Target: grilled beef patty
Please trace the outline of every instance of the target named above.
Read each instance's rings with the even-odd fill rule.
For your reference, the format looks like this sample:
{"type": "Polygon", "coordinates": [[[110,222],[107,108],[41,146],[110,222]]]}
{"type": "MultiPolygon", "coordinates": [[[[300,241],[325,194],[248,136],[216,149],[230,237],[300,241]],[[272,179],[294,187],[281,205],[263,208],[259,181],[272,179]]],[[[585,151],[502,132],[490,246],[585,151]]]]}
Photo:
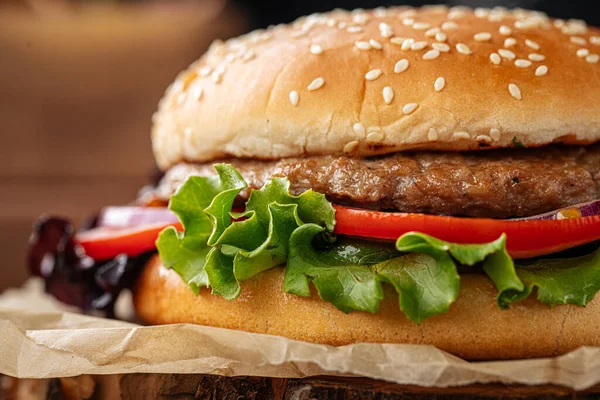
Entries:
{"type": "MultiPolygon", "coordinates": [[[[228,159],[220,161],[233,164],[249,183],[250,188],[260,188],[271,176],[289,177],[292,193],[297,194],[309,189],[325,194],[329,200],[335,203],[363,208],[444,215],[499,218],[525,217],[600,198],[600,144],[584,147],[554,146],[524,149],[509,149],[464,153],[414,152],[367,158],[354,158],[343,156],[317,156],[269,161],[238,159],[228,159]]],[[[215,173],[211,163],[201,164],[179,164],[169,170],[156,189],[142,198],[166,201],[189,175],[207,176],[215,173]]],[[[240,196],[246,199],[250,191],[244,191],[240,196]]]]}

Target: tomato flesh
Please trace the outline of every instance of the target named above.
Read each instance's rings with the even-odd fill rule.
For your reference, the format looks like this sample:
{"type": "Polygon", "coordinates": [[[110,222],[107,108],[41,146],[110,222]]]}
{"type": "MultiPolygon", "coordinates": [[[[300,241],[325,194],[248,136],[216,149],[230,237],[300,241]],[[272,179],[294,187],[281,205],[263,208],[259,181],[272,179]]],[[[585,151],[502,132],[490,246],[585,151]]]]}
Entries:
{"type": "Polygon", "coordinates": [[[507,249],[512,258],[527,258],[549,254],[591,242],[600,239],[600,216],[595,216],[558,220],[529,220],[523,221],[499,220],[480,218],[464,218],[406,213],[393,213],[334,206],[336,210],[336,233],[361,237],[394,240],[408,232],[421,232],[446,241],[465,244],[475,244],[491,242],[505,232],[507,236],[507,249]]]}
{"type": "MultiPolygon", "coordinates": [[[[499,220],[480,218],[465,218],[394,212],[382,212],[334,205],[336,212],[336,233],[358,237],[393,240],[408,232],[421,232],[446,241],[467,244],[487,243],[496,239],[504,232],[507,236],[507,249],[512,258],[529,258],[553,253],[595,241],[600,239],[600,215],[559,220],[499,220]]],[[[99,227],[78,234],[75,239],[82,245],[89,256],[97,260],[110,259],[122,253],[134,256],[155,249],[155,242],[160,232],[167,226],[172,226],[181,231],[182,227],[173,214],[165,208],[158,210],[154,207],[110,207],[104,210],[99,227]]]]}
{"type": "Polygon", "coordinates": [[[183,229],[180,223],[157,223],[153,224],[145,224],[128,228],[121,228],[99,227],[80,233],[76,234],[76,241],[84,248],[87,255],[96,260],[103,260],[113,258],[120,254],[124,253],[133,256],[156,249],[155,242],[160,232],[168,226],[173,226],[180,231],[183,229]]]}

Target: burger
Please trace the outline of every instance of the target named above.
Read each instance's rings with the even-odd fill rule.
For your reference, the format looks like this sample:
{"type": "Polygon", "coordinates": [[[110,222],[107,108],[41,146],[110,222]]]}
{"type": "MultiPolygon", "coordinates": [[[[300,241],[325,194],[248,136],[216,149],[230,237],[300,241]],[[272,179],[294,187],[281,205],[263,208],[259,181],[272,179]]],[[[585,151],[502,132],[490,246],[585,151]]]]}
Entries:
{"type": "Polygon", "coordinates": [[[600,346],[600,178],[600,30],[577,20],[556,20],[535,11],[433,7],[340,11],[313,15],[214,45],[203,57],[180,74],[166,92],[153,118],[152,141],[156,162],[165,175],[128,207],[106,207],[90,228],[75,232],[67,220],[45,217],[36,224],[29,260],[34,272],[47,278],[47,289],[61,299],[89,309],[110,309],[122,287],[132,287],[136,314],[147,324],[191,323],[273,335],[336,346],[360,342],[428,344],[470,360],[542,357],[562,354],[580,346],[600,346]]]}

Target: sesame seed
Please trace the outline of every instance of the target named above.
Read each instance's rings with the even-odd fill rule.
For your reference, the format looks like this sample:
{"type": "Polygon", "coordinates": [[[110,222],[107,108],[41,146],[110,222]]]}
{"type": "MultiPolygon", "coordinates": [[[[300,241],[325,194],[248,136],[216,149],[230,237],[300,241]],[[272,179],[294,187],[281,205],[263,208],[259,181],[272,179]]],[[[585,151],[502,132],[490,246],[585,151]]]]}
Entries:
{"type": "Polygon", "coordinates": [[[216,84],[220,83],[222,80],[222,78],[223,74],[216,70],[211,73],[211,80],[216,84]]]}
{"type": "Polygon", "coordinates": [[[498,22],[503,20],[505,16],[501,14],[497,13],[490,13],[489,17],[488,15],[488,20],[491,22],[498,22]]]}
{"type": "Polygon", "coordinates": [[[571,19],[567,24],[561,27],[561,31],[565,34],[569,35],[573,35],[587,33],[588,29],[587,30],[587,26],[583,21],[576,23],[574,23],[571,19]]]}
{"type": "Polygon", "coordinates": [[[575,44],[583,46],[587,45],[587,41],[583,37],[575,36],[571,36],[570,39],[571,42],[575,44]]]}
{"type": "Polygon", "coordinates": [[[184,104],[187,99],[188,96],[187,92],[182,92],[180,93],[179,93],[176,99],[176,103],[179,105],[184,104]]]}
{"type": "Polygon", "coordinates": [[[411,26],[415,23],[414,19],[410,18],[404,18],[402,22],[404,26],[411,26]]]}
{"type": "Polygon", "coordinates": [[[482,42],[491,40],[492,36],[491,33],[487,32],[481,32],[474,35],[474,40],[482,42]]]}
{"type": "Polygon", "coordinates": [[[384,22],[380,22],[378,26],[379,30],[381,31],[388,30],[392,30],[392,27],[388,24],[384,22]]]}
{"type": "Polygon", "coordinates": [[[586,57],[586,61],[591,64],[595,64],[599,62],[600,60],[600,55],[596,54],[591,54],[586,57]]]}
{"type": "Polygon", "coordinates": [[[438,131],[433,128],[430,128],[428,134],[428,140],[431,141],[437,141],[439,137],[438,131]]]}
{"type": "Polygon", "coordinates": [[[585,48],[578,49],[576,53],[578,57],[583,58],[589,55],[590,54],[589,50],[585,48]]]}
{"type": "Polygon", "coordinates": [[[363,32],[363,27],[354,25],[352,26],[350,26],[345,30],[349,33],[359,33],[363,32]]]}
{"type": "Polygon", "coordinates": [[[297,106],[299,101],[299,96],[298,92],[294,90],[295,91],[290,91],[289,95],[289,99],[291,103],[293,106],[297,106]]]}
{"type": "Polygon", "coordinates": [[[205,77],[209,75],[212,71],[212,68],[209,66],[204,66],[204,67],[200,69],[200,75],[201,77],[205,77]]]}
{"type": "Polygon", "coordinates": [[[554,25],[556,28],[560,28],[564,26],[565,25],[565,21],[562,19],[557,19],[554,21],[554,25]]]}
{"type": "Polygon", "coordinates": [[[410,48],[414,51],[420,51],[424,49],[427,45],[428,43],[425,41],[419,41],[414,43],[413,43],[410,48]]]}
{"type": "Polygon", "coordinates": [[[440,32],[435,35],[435,40],[439,42],[445,42],[447,40],[447,36],[444,32],[440,32]]]}
{"type": "Polygon", "coordinates": [[[321,46],[319,45],[314,44],[310,46],[310,51],[312,54],[319,55],[323,53],[323,50],[321,46]]]}
{"type": "Polygon", "coordinates": [[[445,80],[443,77],[439,77],[435,80],[434,84],[434,88],[436,92],[439,92],[443,90],[445,86],[445,80]]]}
{"type": "Polygon", "coordinates": [[[375,49],[380,50],[382,49],[382,45],[381,43],[374,39],[370,39],[369,42],[370,45],[375,49]]]}
{"type": "Polygon", "coordinates": [[[406,10],[397,15],[401,18],[408,17],[412,17],[416,15],[416,11],[414,8],[410,8],[406,10]]]}
{"type": "Polygon", "coordinates": [[[403,106],[402,110],[405,115],[411,114],[412,113],[418,108],[418,104],[416,103],[408,103],[403,106]]]}
{"type": "Polygon", "coordinates": [[[256,56],[255,52],[252,50],[250,49],[245,52],[244,53],[241,58],[244,61],[249,61],[255,58],[256,56]]]}
{"type": "Polygon", "coordinates": [[[514,84],[510,83],[508,87],[510,92],[511,96],[518,100],[520,100],[522,99],[522,95],[520,90],[518,86],[514,84]]]}
{"type": "Polygon", "coordinates": [[[535,53],[530,53],[528,57],[531,61],[540,62],[540,61],[544,61],[546,57],[543,55],[535,53]]]}
{"type": "Polygon", "coordinates": [[[394,73],[396,73],[396,74],[404,72],[409,66],[409,61],[406,59],[402,59],[395,64],[394,69],[394,73]]]}
{"type": "Polygon", "coordinates": [[[307,89],[310,91],[313,91],[318,89],[322,87],[324,84],[325,83],[323,78],[321,77],[319,77],[315,79],[308,85],[307,89]]]}
{"type": "Polygon", "coordinates": [[[591,36],[589,39],[590,43],[595,45],[600,46],[600,36],[591,36]]]}
{"type": "Polygon", "coordinates": [[[201,99],[203,95],[203,88],[197,85],[196,85],[190,89],[190,96],[197,101],[201,99]]]}
{"type": "Polygon", "coordinates": [[[377,79],[382,75],[382,71],[379,69],[375,69],[368,71],[365,75],[365,79],[369,81],[373,81],[377,79]]]}
{"type": "Polygon", "coordinates": [[[512,33],[512,29],[509,27],[505,25],[501,25],[499,29],[500,34],[507,36],[511,34],[512,33]]]}
{"type": "Polygon", "coordinates": [[[407,38],[399,37],[394,37],[390,39],[390,42],[397,45],[402,45],[406,39],[407,38]]]}
{"type": "Polygon", "coordinates": [[[336,23],[336,20],[332,18],[328,18],[326,22],[326,25],[329,27],[334,27],[336,23]]]}
{"type": "Polygon", "coordinates": [[[358,122],[353,125],[353,129],[354,133],[358,135],[363,136],[365,135],[365,128],[363,124],[359,122],[358,122]]]}
{"type": "Polygon", "coordinates": [[[498,52],[501,57],[511,60],[515,59],[516,57],[515,53],[512,52],[512,51],[505,49],[499,49],[498,52]]]}
{"type": "Polygon", "coordinates": [[[441,29],[445,31],[452,30],[454,30],[458,28],[458,24],[452,21],[446,21],[441,25],[441,29]]]}
{"type": "Polygon", "coordinates": [[[411,48],[415,41],[411,38],[407,38],[403,43],[401,47],[402,50],[407,50],[411,48]]]}
{"type": "Polygon", "coordinates": [[[425,30],[430,28],[432,26],[428,23],[424,22],[417,22],[412,25],[413,29],[420,30],[425,30]]]}
{"type": "Polygon", "coordinates": [[[270,32],[266,31],[262,33],[261,33],[259,37],[261,41],[266,41],[272,38],[273,36],[274,35],[270,32]]]}
{"type": "Polygon", "coordinates": [[[490,57],[490,60],[493,64],[498,65],[501,63],[501,58],[498,53],[491,53],[489,59],[490,57]]]}
{"type": "Polygon", "coordinates": [[[392,87],[388,86],[387,86],[385,87],[384,87],[382,92],[383,98],[385,103],[389,105],[392,101],[394,96],[394,93],[392,87]]]}
{"type": "Polygon", "coordinates": [[[500,130],[496,128],[492,128],[490,131],[490,137],[495,141],[499,141],[500,139],[501,134],[500,130]]]}
{"type": "Polygon", "coordinates": [[[457,51],[462,54],[468,55],[472,54],[472,51],[466,44],[460,43],[456,45],[456,47],[457,51]]]}
{"type": "Polygon", "coordinates": [[[455,19],[460,17],[464,15],[466,13],[462,10],[451,10],[448,14],[448,18],[451,19],[455,19]]]}
{"type": "Polygon", "coordinates": [[[385,7],[381,6],[374,9],[374,15],[377,17],[384,17],[388,15],[388,11],[385,7]]]}
{"type": "Polygon", "coordinates": [[[517,59],[515,62],[515,66],[519,68],[527,68],[531,66],[532,64],[533,63],[529,60],[521,59],[517,59]]]}
{"type": "Polygon", "coordinates": [[[490,10],[485,8],[481,8],[479,7],[475,9],[474,14],[477,18],[486,18],[489,14],[490,10]]]}
{"type": "Polygon", "coordinates": [[[536,70],[535,75],[539,77],[541,76],[545,76],[548,72],[548,67],[545,65],[540,65],[536,70]]]}
{"type": "Polygon", "coordinates": [[[347,27],[347,22],[344,21],[340,21],[337,26],[338,26],[339,29],[343,29],[347,27]]]}
{"type": "Polygon", "coordinates": [[[450,46],[445,43],[432,43],[432,48],[441,52],[447,52],[450,50],[450,46]]]}
{"type": "Polygon", "coordinates": [[[380,35],[386,38],[389,38],[393,36],[393,31],[392,27],[388,24],[384,22],[381,22],[378,27],[379,27],[380,35]]]}
{"type": "Polygon", "coordinates": [[[360,50],[370,50],[371,48],[371,44],[370,46],[369,42],[363,41],[356,41],[354,46],[360,50]]]}
{"type": "Polygon", "coordinates": [[[536,27],[539,23],[540,22],[533,19],[522,19],[524,20],[519,20],[515,21],[514,26],[515,28],[520,29],[526,29],[536,27]]]}
{"type": "Polygon", "coordinates": [[[225,65],[222,63],[215,68],[215,72],[219,74],[223,74],[225,71],[225,65]]]}
{"type": "Polygon", "coordinates": [[[526,39],[525,42],[526,45],[531,48],[535,50],[539,50],[540,49],[540,45],[532,40],[526,39]]]}
{"type": "Polygon", "coordinates": [[[492,140],[493,139],[489,136],[485,135],[478,135],[475,139],[476,141],[481,142],[490,143],[492,140]]]}
{"type": "Polygon", "coordinates": [[[351,153],[355,151],[359,146],[359,142],[357,141],[353,141],[346,143],[346,144],[343,149],[343,152],[347,153],[351,153]]]}
{"type": "Polygon", "coordinates": [[[467,140],[471,139],[470,135],[468,132],[462,131],[458,131],[460,132],[454,132],[453,135],[454,138],[460,140],[467,140]]]}
{"type": "Polygon", "coordinates": [[[435,27],[426,31],[425,34],[426,37],[433,37],[437,34],[441,32],[440,29],[441,28],[435,27]]]}
{"type": "Polygon", "coordinates": [[[504,43],[504,47],[507,48],[509,48],[517,44],[517,40],[511,37],[512,38],[509,38],[505,39],[504,43]]]}
{"type": "Polygon", "coordinates": [[[353,16],[353,22],[357,23],[358,24],[364,24],[366,23],[368,19],[368,15],[362,10],[359,9],[359,12],[353,16]]]}
{"type": "Polygon", "coordinates": [[[380,35],[385,38],[391,38],[394,34],[392,30],[386,30],[384,31],[380,31],[380,35]]]}
{"type": "Polygon", "coordinates": [[[423,59],[426,60],[432,60],[436,59],[440,56],[440,52],[437,50],[434,49],[427,52],[423,55],[423,59]]]}
{"type": "Polygon", "coordinates": [[[372,131],[367,134],[367,138],[366,138],[368,142],[380,142],[383,138],[383,134],[379,131],[372,131]]]}

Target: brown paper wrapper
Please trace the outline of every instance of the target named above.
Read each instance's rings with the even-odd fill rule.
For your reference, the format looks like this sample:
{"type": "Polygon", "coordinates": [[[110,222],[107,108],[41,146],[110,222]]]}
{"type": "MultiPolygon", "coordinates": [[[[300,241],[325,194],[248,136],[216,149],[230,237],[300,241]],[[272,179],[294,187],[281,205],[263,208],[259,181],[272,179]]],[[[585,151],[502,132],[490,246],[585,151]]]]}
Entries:
{"type": "Polygon", "coordinates": [[[76,314],[42,292],[40,281],[30,281],[24,288],[8,291],[0,297],[0,373],[19,378],[40,378],[63,377],[85,374],[166,373],[215,374],[229,376],[243,375],[294,378],[319,375],[353,375],[385,380],[402,384],[443,387],[479,383],[495,382],[529,384],[554,384],[582,390],[600,383],[600,348],[582,348],[557,358],[488,362],[468,362],[430,346],[364,343],[337,347],[301,342],[275,336],[186,324],[158,326],[141,326],[127,322],[104,319],[76,314]]]}

